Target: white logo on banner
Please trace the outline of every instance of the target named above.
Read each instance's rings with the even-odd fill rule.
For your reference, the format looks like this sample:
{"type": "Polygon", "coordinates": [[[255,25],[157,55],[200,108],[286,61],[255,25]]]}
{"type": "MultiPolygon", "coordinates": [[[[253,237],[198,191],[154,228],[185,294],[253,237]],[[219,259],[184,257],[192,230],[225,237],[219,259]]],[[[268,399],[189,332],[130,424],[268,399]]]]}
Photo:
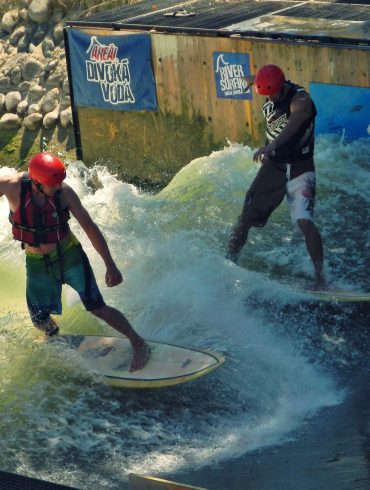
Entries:
{"type": "Polygon", "coordinates": [[[216,73],[220,73],[220,87],[223,92],[225,96],[243,94],[244,90],[247,85],[244,79],[243,80],[244,75],[243,66],[240,64],[232,64],[224,59],[224,54],[220,54],[217,58],[216,65],[216,73]]]}
{"type": "Polygon", "coordinates": [[[113,104],[128,103],[135,103],[135,98],[131,89],[131,79],[130,75],[129,62],[127,58],[119,60],[117,56],[118,48],[115,44],[111,43],[107,45],[102,44],[98,41],[96,36],[92,36],[90,45],[87,51],[91,59],[86,61],[86,75],[89,82],[99,83],[101,87],[103,97],[105,102],[113,104]]]}

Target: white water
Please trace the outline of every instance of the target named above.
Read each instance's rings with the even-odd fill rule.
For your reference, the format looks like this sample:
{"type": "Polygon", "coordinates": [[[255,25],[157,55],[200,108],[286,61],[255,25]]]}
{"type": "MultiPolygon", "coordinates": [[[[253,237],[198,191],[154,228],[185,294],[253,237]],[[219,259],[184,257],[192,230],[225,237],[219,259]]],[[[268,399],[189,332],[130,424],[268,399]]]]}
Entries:
{"type": "MultiPolygon", "coordinates": [[[[0,198],[0,468],[81,488],[119,488],[130,473],[157,474],[195,469],[221,462],[272,444],[281,444],[298,432],[305,419],[324,407],[340,403],[344,395],[333,371],[312,350],[306,336],[315,334],[316,325],[309,318],[280,314],[287,305],[299,307],[302,295],[277,280],[297,276],[297,282],[309,279],[312,269],[302,239],[291,227],[285,202],[275,213],[265,229],[252,230],[239,267],[224,259],[229,231],[241,208],[245,191],[258,169],[251,159],[252,149],[239,145],[231,145],[223,150],[191,162],[157,196],[141,193],[133,186],[118,181],[101,166],[87,171],[80,162],[70,162],[67,182],[73,186],[107,238],[113,255],[125,277],[124,284],[109,290],[103,284],[104,268],[101,260],[73,220],[72,227],[90,257],[106,302],[120,308],[144,337],[223,352],[226,364],[213,374],[188,384],[163,390],[143,391],[120,390],[102,385],[80,366],[60,353],[31,342],[36,334],[28,319],[24,295],[23,254],[11,238],[7,202],[0,198]],[[93,190],[91,182],[99,182],[99,190],[93,190]]],[[[364,266],[369,263],[370,239],[368,224],[369,208],[369,141],[360,141],[347,145],[325,137],[317,145],[318,192],[316,209],[317,221],[325,242],[327,273],[336,285],[369,289],[369,281],[364,266]]],[[[64,333],[111,333],[82,310],[73,292],[66,289],[61,328],[64,333]]],[[[14,171],[3,167],[1,173],[14,171]]]]}

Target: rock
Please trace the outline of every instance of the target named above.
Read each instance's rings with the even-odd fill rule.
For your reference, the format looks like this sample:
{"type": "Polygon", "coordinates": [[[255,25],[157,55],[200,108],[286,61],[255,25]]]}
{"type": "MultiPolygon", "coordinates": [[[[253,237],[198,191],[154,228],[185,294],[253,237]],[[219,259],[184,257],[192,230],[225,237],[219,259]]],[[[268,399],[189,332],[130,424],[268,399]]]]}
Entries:
{"type": "Polygon", "coordinates": [[[18,42],[17,49],[18,53],[26,53],[29,51],[29,47],[30,43],[27,37],[25,36],[18,42]]]}
{"type": "Polygon", "coordinates": [[[19,86],[20,85],[22,77],[21,70],[18,66],[14,68],[13,69],[10,74],[10,78],[13,85],[19,86]]]}
{"type": "Polygon", "coordinates": [[[4,53],[4,46],[2,42],[0,42],[0,58],[4,53]]]}
{"type": "Polygon", "coordinates": [[[5,105],[5,95],[1,93],[0,94],[0,112],[2,112],[5,105]]]}
{"type": "Polygon", "coordinates": [[[25,26],[20,26],[20,27],[14,30],[9,39],[10,44],[13,46],[17,46],[21,38],[24,37],[26,31],[25,26]]]}
{"type": "Polygon", "coordinates": [[[65,13],[61,10],[56,10],[58,9],[54,10],[52,15],[50,19],[52,22],[59,23],[61,22],[65,15],[65,13]]]}
{"type": "Polygon", "coordinates": [[[60,23],[59,25],[58,24],[54,29],[52,35],[53,40],[56,46],[57,45],[58,45],[64,40],[63,27],[60,23]]]}
{"type": "Polygon", "coordinates": [[[45,129],[50,129],[56,126],[58,122],[59,116],[58,110],[56,108],[55,110],[46,114],[43,119],[43,125],[45,129]]]}
{"type": "Polygon", "coordinates": [[[39,61],[33,58],[30,58],[24,65],[22,71],[22,73],[23,79],[29,81],[37,77],[41,72],[43,68],[43,64],[39,61]]]}
{"type": "Polygon", "coordinates": [[[52,39],[48,37],[47,37],[43,40],[42,45],[42,50],[45,58],[48,58],[52,56],[52,52],[54,51],[55,47],[54,43],[52,39]]]}
{"type": "Polygon", "coordinates": [[[19,10],[17,9],[13,9],[3,14],[1,25],[2,29],[8,33],[12,33],[15,27],[19,24],[20,20],[19,10]]]}
{"type": "Polygon", "coordinates": [[[28,103],[26,100],[22,100],[18,105],[16,111],[19,116],[23,116],[26,114],[28,107],[28,103]]]}
{"type": "Polygon", "coordinates": [[[28,94],[28,98],[31,103],[36,102],[37,102],[43,97],[45,93],[45,89],[41,86],[36,84],[31,87],[30,88],[28,94]]]}
{"type": "Polygon", "coordinates": [[[0,129],[5,130],[19,129],[20,128],[22,124],[20,119],[19,119],[18,115],[14,114],[10,114],[6,113],[1,117],[0,122],[0,129]]]}
{"type": "Polygon", "coordinates": [[[33,41],[35,45],[38,45],[45,37],[48,31],[48,24],[39,24],[34,33],[33,41]]]}
{"type": "Polygon", "coordinates": [[[72,108],[70,107],[60,112],[60,123],[63,128],[67,128],[67,127],[72,125],[73,124],[72,113],[72,108]]]}
{"type": "Polygon", "coordinates": [[[10,77],[6,76],[1,78],[0,79],[0,93],[6,94],[7,93],[11,90],[12,85],[11,82],[10,77]]]}
{"type": "Polygon", "coordinates": [[[32,0],[28,10],[29,16],[34,22],[41,23],[46,22],[49,18],[51,11],[51,0],[32,0]]]}
{"type": "Polygon", "coordinates": [[[32,84],[28,81],[24,81],[19,84],[18,89],[22,96],[23,99],[28,92],[29,92],[31,85],[32,84]]]}
{"type": "Polygon", "coordinates": [[[67,77],[65,78],[64,79],[62,85],[62,90],[63,94],[70,94],[70,90],[69,81],[67,77]]]}
{"type": "Polygon", "coordinates": [[[54,111],[59,104],[60,97],[59,88],[55,88],[46,94],[41,105],[42,112],[46,114],[51,112],[54,111]]]}
{"type": "Polygon", "coordinates": [[[64,110],[70,106],[71,104],[70,96],[68,95],[64,95],[61,100],[60,105],[60,109],[61,111],[64,110]]]}
{"type": "Polygon", "coordinates": [[[31,104],[28,109],[28,114],[39,113],[41,113],[41,109],[39,105],[34,103],[35,104],[31,104]]]}
{"type": "Polygon", "coordinates": [[[28,14],[28,10],[25,8],[24,8],[19,11],[20,20],[26,22],[29,18],[28,14]]]}
{"type": "Polygon", "coordinates": [[[50,75],[45,84],[45,86],[47,89],[48,90],[55,88],[59,88],[61,86],[62,82],[62,75],[58,73],[53,73],[55,74],[50,75]]]}
{"type": "Polygon", "coordinates": [[[6,50],[6,53],[9,55],[15,55],[17,52],[17,48],[13,46],[10,45],[6,50]]]}
{"type": "Polygon", "coordinates": [[[38,113],[32,113],[26,117],[23,121],[23,124],[26,129],[30,131],[34,131],[40,128],[42,124],[43,118],[42,114],[38,113]]]}
{"type": "Polygon", "coordinates": [[[53,59],[55,60],[52,60],[45,65],[44,69],[46,72],[50,72],[54,70],[57,66],[59,62],[60,61],[53,59]]]}
{"type": "Polygon", "coordinates": [[[9,113],[13,113],[16,112],[17,107],[20,102],[22,99],[21,94],[17,91],[10,91],[5,97],[5,105],[6,109],[9,113]]]}

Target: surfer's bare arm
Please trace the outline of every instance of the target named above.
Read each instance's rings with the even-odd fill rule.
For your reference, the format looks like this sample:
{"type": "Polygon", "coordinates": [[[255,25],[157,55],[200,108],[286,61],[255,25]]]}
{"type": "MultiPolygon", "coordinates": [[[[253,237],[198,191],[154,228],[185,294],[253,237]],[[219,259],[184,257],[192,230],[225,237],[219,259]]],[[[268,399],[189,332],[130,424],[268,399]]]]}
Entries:
{"type": "Polygon", "coordinates": [[[312,114],[312,102],[308,94],[304,93],[300,93],[295,96],[291,103],[290,110],[290,115],[287,124],[281,132],[270,144],[266,145],[255,152],[253,156],[253,161],[258,161],[265,157],[272,156],[277,148],[289,142],[294,135],[298,132],[301,126],[312,114]]]}
{"type": "Polygon", "coordinates": [[[11,211],[13,211],[19,206],[20,184],[21,174],[17,174],[5,175],[0,178],[0,197],[4,196],[8,199],[11,211]]]}
{"type": "Polygon", "coordinates": [[[67,206],[72,214],[81,226],[90,240],[95,249],[102,258],[105,264],[107,270],[106,271],[105,280],[108,287],[116,286],[122,282],[122,275],[115,263],[112,257],[106,240],[96,223],[95,223],[75,192],[71,187],[64,185],[63,190],[64,195],[63,204],[67,206]]]}

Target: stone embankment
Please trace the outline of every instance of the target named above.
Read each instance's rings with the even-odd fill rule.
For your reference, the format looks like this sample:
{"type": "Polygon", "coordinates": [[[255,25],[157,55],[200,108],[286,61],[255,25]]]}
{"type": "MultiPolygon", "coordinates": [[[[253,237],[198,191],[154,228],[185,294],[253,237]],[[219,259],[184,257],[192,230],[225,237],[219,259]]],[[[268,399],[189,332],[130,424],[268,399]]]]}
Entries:
{"type": "Polygon", "coordinates": [[[52,0],[17,0],[17,7],[7,11],[2,16],[0,23],[0,129],[17,129],[22,127],[29,131],[35,131],[41,128],[50,129],[59,126],[66,128],[72,125],[72,116],[64,46],[63,25],[67,14],[62,5],[52,0]]]}

